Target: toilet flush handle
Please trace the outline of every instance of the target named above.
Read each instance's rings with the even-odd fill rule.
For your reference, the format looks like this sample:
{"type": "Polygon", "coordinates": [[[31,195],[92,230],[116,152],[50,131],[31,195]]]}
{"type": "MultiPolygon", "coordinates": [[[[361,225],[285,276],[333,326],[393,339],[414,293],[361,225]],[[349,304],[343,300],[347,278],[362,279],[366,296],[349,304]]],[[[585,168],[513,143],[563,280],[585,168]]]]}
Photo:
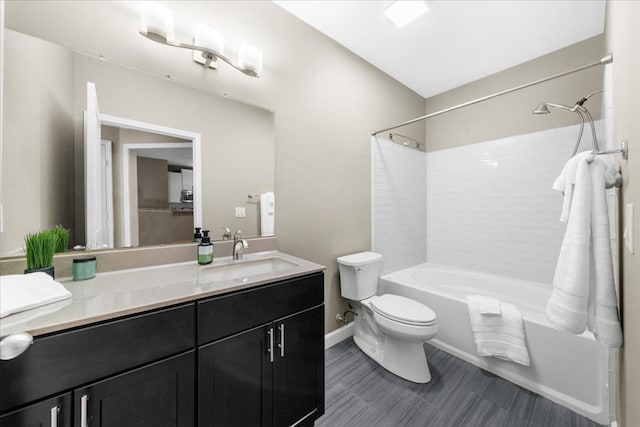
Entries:
{"type": "Polygon", "coordinates": [[[358,274],[361,274],[363,270],[362,269],[358,267],[356,270],[358,274]]]}

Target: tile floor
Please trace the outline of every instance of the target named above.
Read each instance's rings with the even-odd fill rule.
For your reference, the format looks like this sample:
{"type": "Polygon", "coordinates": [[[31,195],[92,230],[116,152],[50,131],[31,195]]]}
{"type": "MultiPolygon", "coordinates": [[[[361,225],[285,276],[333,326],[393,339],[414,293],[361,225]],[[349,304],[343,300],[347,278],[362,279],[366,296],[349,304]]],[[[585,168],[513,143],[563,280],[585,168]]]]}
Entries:
{"type": "Polygon", "coordinates": [[[327,350],[325,355],[326,375],[326,392],[325,415],[315,422],[317,427],[370,427],[377,426],[400,427],[410,426],[459,427],[476,426],[499,427],[594,427],[598,424],[542,397],[429,345],[425,345],[433,380],[427,384],[415,384],[401,379],[385,370],[359,350],[350,338],[327,350]]]}

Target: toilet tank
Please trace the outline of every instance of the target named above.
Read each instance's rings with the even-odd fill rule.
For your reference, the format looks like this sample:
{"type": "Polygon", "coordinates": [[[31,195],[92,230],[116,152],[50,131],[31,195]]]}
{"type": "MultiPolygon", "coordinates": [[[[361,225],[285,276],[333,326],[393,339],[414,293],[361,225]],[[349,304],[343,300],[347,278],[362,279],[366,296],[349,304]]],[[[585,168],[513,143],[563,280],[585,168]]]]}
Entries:
{"type": "Polygon", "coordinates": [[[362,252],[337,258],[339,266],[341,287],[341,295],[347,299],[357,301],[363,300],[377,294],[378,280],[381,272],[383,255],[371,252],[362,252]]]}

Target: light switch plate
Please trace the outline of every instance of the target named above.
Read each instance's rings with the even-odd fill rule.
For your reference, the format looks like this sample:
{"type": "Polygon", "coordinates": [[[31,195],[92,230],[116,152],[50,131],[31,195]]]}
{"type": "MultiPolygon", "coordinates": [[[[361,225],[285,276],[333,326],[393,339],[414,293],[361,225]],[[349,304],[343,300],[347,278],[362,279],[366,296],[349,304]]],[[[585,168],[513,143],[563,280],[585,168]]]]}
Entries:
{"type": "Polygon", "coordinates": [[[623,237],[627,250],[632,254],[634,254],[634,224],[635,220],[634,215],[634,203],[630,203],[626,205],[624,219],[625,223],[623,237]]]}
{"type": "Polygon", "coordinates": [[[235,217],[238,218],[242,218],[246,217],[246,209],[243,207],[236,207],[235,210],[235,217]]]}

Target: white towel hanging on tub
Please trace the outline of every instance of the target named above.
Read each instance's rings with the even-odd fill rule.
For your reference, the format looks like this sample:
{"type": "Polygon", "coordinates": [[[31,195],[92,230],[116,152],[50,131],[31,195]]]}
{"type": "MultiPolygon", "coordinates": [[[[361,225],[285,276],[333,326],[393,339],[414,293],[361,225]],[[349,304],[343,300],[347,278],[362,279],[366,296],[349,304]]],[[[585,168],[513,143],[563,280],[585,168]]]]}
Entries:
{"type": "Polygon", "coordinates": [[[580,334],[587,328],[594,333],[597,341],[611,348],[616,348],[622,346],[622,331],[619,321],[611,252],[609,238],[609,225],[605,191],[609,184],[609,172],[612,166],[607,161],[597,156],[590,164],[583,157],[578,159],[575,179],[567,226],[553,280],[553,290],[546,309],[549,320],[557,328],[570,333],[580,334]]]}
{"type": "Polygon", "coordinates": [[[479,356],[491,356],[501,359],[515,362],[527,366],[531,365],[526,342],[521,313],[514,305],[500,302],[500,314],[481,314],[482,301],[484,297],[476,295],[468,295],[466,299],[474,338],[479,356]]]}

